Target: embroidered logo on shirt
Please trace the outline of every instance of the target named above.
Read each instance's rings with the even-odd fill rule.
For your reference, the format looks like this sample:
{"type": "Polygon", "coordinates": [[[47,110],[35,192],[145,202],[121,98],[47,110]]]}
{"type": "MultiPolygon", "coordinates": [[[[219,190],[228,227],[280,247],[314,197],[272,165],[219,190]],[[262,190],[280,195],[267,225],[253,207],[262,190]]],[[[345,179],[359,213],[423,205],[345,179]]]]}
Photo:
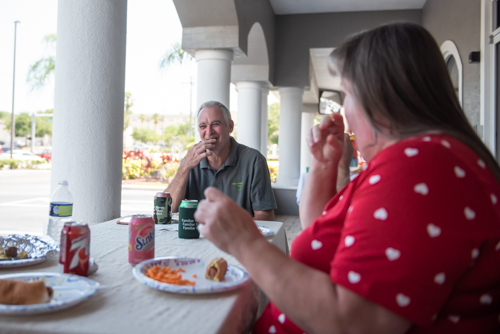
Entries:
{"type": "Polygon", "coordinates": [[[243,183],[243,180],[233,180],[231,184],[237,187],[235,188],[239,191],[240,191],[243,183]]]}

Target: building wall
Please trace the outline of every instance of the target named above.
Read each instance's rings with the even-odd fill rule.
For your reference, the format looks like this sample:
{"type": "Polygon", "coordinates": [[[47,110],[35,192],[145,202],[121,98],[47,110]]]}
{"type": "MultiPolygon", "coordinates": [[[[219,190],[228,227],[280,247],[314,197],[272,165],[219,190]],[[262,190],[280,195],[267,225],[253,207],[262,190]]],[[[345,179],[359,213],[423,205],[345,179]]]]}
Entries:
{"type": "Polygon", "coordinates": [[[391,11],[351,12],[313,14],[287,15],[276,15],[275,79],[273,85],[281,87],[304,87],[309,86],[309,48],[327,48],[334,47],[344,40],[346,36],[364,29],[372,28],[382,24],[397,21],[405,21],[421,23],[422,10],[395,10],[391,11]]]}
{"type": "Polygon", "coordinates": [[[481,3],[479,0],[427,0],[422,12],[422,25],[434,36],[439,46],[446,40],[450,40],[454,42],[458,48],[463,66],[463,108],[469,120],[473,125],[479,124],[480,118],[480,64],[476,63],[468,64],[468,54],[473,51],[480,51],[480,45],[481,3]]]}

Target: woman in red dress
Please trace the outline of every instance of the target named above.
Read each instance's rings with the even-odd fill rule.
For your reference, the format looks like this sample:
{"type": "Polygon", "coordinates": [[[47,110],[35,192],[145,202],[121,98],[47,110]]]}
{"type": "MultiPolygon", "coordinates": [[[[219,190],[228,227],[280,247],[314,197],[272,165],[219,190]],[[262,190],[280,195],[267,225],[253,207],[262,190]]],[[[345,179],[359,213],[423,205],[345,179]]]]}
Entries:
{"type": "Polygon", "coordinates": [[[309,134],[308,143],[314,158],[300,203],[300,217],[303,230],[294,241],[290,259],[261,236],[250,216],[222,193],[209,187],[205,193],[207,200],[201,202],[195,215],[203,235],[220,248],[236,257],[271,301],[254,327],[254,333],[492,333],[499,327],[500,305],[500,167],[469,124],[456,96],[444,60],[434,39],[423,27],[408,23],[397,23],[358,33],[347,40],[330,55],[330,71],[339,73],[346,96],[344,105],[347,122],[356,136],[356,145],[366,163],[359,175],[338,193],[336,189],[337,167],[343,151],[344,127],[341,116],[337,114],[325,118],[309,134]]]}

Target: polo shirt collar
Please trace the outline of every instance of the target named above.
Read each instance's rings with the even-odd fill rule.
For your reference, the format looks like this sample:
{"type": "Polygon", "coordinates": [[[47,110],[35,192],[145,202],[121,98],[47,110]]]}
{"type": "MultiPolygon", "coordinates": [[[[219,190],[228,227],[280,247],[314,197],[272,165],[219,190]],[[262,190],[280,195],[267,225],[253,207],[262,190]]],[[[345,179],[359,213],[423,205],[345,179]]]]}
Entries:
{"type": "MultiPolygon", "coordinates": [[[[235,166],[237,163],[238,157],[237,153],[239,144],[238,144],[232,136],[230,136],[231,146],[230,152],[227,158],[222,167],[229,166],[235,166]]],[[[203,158],[200,163],[200,167],[204,169],[210,168],[207,158],[203,158]]]]}

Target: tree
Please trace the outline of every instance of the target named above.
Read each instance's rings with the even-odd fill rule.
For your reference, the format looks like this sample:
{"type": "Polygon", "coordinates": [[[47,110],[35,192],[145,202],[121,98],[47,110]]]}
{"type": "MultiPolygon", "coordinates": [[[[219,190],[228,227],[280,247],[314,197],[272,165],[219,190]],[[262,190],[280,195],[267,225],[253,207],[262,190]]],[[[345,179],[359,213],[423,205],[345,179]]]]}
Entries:
{"type": "Polygon", "coordinates": [[[146,116],[144,114],[140,114],[142,115],[139,115],[139,119],[141,122],[141,127],[146,119],[146,116]]]}
{"type": "MultiPolygon", "coordinates": [[[[27,78],[27,82],[31,84],[31,90],[37,89],[43,87],[47,82],[53,74],[55,70],[55,56],[48,56],[37,61],[32,65],[30,67],[27,78]]],[[[56,39],[56,34],[49,34],[44,37],[44,43],[49,47],[55,51],[56,39]]]]}
{"type": "Polygon", "coordinates": [[[157,124],[158,124],[160,119],[160,115],[156,113],[155,114],[154,113],[152,117],[155,127],[155,132],[157,129],[157,124]]]}
{"type": "MultiPolygon", "coordinates": [[[[36,117],[35,136],[36,137],[42,137],[45,135],[52,135],[52,117],[36,117]]],[[[53,114],[53,109],[48,109],[41,113],[46,114],[53,114]]]]}
{"type": "Polygon", "coordinates": [[[132,136],[135,140],[144,143],[150,143],[157,144],[161,138],[161,137],[155,130],[144,128],[134,128],[134,130],[132,136]]]}
{"type": "MultiPolygon", "coordinates": [[[[163,69],[174,63],[178,63],[182,65],[183,61],[186,60],[190,61],[194,58],[184,51],[181,47],[180,43],[174,43],[171,47],[163,56],[160,60],[159,69],[163,69]]],[[[188,136],[191,137],[192,135],[192,129],[191,125],[192,115],[192,90],[193,82],[191,77],[190,79],[190,91],[189,124],[188,136]]]]}
{"type": "Polygon", "coordinates": [[[280,105],[277,101],[276,103],[271,104],[269,108],[268,119],[268,144],[278,144],[279,132],[279,113],[280,105]]]}

